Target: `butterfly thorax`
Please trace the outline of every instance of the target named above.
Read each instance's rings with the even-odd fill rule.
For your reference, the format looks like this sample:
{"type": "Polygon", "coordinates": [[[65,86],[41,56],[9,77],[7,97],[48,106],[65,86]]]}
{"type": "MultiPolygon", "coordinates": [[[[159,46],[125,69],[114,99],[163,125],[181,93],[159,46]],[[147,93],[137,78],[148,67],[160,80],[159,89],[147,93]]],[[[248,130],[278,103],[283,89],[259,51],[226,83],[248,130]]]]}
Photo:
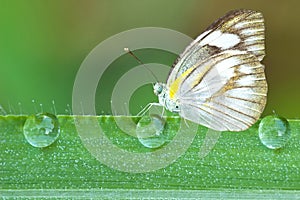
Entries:
{"type": "Polygon", "coordinates": [[[153,88],[154,90],[154,94],[158,96],[159,103],[163,106],[168,110],[176,113],[180,112],[180,108],[179,103],[177,100],[174,100],[170,98],[170,94],[169,90],[166,85],[167,84],[161,83],[156,83],[153,88]]]}

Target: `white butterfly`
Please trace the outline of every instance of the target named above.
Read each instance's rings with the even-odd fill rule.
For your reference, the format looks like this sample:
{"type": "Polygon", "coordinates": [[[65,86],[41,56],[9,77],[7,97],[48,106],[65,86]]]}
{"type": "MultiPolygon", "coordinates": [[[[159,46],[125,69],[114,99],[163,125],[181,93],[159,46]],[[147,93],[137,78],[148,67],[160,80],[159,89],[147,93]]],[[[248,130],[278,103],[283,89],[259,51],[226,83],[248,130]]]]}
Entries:
{"type": "Polygon", "coordinates": [[[158,96],[160,104],[170,111],[179,113],[181,117],[215,130],[220,131],[241,131],[247,129],[258,120],[266,104],[267,92],[267,84],[264,72],[264,66],[261,62],[265,54],[264,39],[264,20],[262,14],[258,12],[250,10],[235,10],[228,13],[223,17],[214,22],[210,27],[199,36],[187,47],[174,64],[169,76],[166,84],[157,82],[154,86],[154,93],[158,96]]]}

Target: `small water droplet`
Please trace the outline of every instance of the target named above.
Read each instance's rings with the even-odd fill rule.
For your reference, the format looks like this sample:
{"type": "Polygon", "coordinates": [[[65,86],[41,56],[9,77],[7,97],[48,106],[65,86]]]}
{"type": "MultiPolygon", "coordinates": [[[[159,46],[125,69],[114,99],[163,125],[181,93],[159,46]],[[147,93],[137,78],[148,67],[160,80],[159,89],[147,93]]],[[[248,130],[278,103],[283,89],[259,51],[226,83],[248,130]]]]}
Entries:
{"type": "Polygon", "coordinates": [[[53,101],[52,99],[53,111],[56,116],[57,113],[55,103],[54,99],[53,101]]]}
{"type": "Polygon", "coordinates": [[[70,115],[72,115],[72,110],[70,105],[68,104],[67,103],[67,108],[69,116],[70,115]]]}
{"type": "Polygon", "coordinates": [[[24,114],[23,113],[22,109],[22,105],[21,102],[18,102],[19,112],[20,115],[24,114]]]}
{"type": "Polygon", "coordinates": [[[32,146],[37,147],[46,147],[50,145],[55,142],[58,137],[60,132],[58,119],[55,115],[48,113],[41,113],[39,114],[33,115],[28,117],[24,125],[23,130],[24,135],[26,139],[32,146]]]}
{"type": "Polygon", "coordinates": [[[41,113],[45,112],[43,110],[43,104],[40,103],[40,107],[41,113]]]}
{"type": "Polygon", "coordinates": [[[0,115],[7,115],[7,113],[1,105],[0,106],[0,115]]]}
{"type": "Polygon", "coordinates": [[[262,143],[267,147],[271,149],[278,149],[283,147],[291,137],[291,132],[289,123],[285,118],[277,116],[276,114],[275,116],[271,115],[273,116],[268,116],[262,119],[259,125],[259,137],[262,143]]]}
{"type": "Polygon", "coordinates": [[[36,101],[33,99],[32,98],[32,102],[34,109],[35,113],[38,113],[38,110],[36,105],[36,101]]]}
{"type": "Polygon", "coordinates": [[[8,102],[9,110],[9,114],[17,114],[13,106],[10,102],[8,102]]]}
{"type": "Polygon", "coordinates": [[[136,134],[138,139],[143,146],[150,148],[157,148],[161,146],[167,141],[167,137],[163,134],[165,122],[165,120],[160,117],[161,116],[154,114],[150,114],[152,115],[143,116],[139,121],[136,127],[136,134]]]}

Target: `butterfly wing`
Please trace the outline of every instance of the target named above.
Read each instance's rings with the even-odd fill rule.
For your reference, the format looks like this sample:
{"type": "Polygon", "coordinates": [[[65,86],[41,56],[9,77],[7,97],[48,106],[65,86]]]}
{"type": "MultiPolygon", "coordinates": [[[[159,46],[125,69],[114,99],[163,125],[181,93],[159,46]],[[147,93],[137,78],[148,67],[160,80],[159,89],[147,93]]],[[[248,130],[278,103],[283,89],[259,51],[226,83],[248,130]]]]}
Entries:
{"type": "Polygon", "coordinates": [[[179,113],[182,117],[215,130],[222,131],[240,131],[248,128],[258,120],[266,104],[267,89],[267,85],[264,72],[264,67],[260,62],[256,56],[246,51],[232,50],[227,50],[213,56],[203,61],[200,61],[185,74],[183,74],[181,82],[178,86],[177,93],[172,97],[179,100],[181,113],[179,113]]]}
{"type": "Polygon", "coordinates": [[[190,44],[178,58],[173,65],[172,69],[170,72],[167,82],[167,87],[190,68],[196,65],[200,61],[205,60],[211,56],[226,50],[235,50],[246,51],[256,56],[259,61],[261,61],[265,55],[264,34],[264,21],[262,13],[250,10],[235,10],[228,13],[223,17],[216,21],[210,26],[190,44]]]}

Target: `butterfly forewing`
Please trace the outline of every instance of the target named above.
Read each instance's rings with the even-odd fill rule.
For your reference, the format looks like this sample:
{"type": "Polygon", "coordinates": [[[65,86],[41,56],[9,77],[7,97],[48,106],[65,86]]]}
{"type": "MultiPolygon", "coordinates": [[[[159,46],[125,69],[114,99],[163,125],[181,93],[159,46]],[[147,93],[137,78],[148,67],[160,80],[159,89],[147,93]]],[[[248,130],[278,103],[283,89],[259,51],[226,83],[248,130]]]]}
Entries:
{"type": "Polygon", "coordinates": [[[264,38],[264,20],[262,14],[258,12],[250,10],[236,10],[228,13],[223,17],[216,21],[210,26],[187,47],[174,64],[171,72],[167,81],[168,86],[184,73],[188,69],[195,66],[198,62],[206,59],[225,50],[235,50],[246,51],[256,56],[259,61],[261,61],[265,55],[264,38]]]}
{"type": "Polygon", "coordinates": [[[259,12],[254,11],[250,10],[236,10],[230,12],[212,24],[207,30],[211,30],[210,34],[201,39],[200,45],[204,45],[206,44],[211,45],[215,45],[223,50],[228,49],[235,49],[247,51],[255,55],[261,61],[265,55],[264,34],[264,20],[263,15],[259,12]],[[214,34],[216,36],[210,36],[214,34]]]}

